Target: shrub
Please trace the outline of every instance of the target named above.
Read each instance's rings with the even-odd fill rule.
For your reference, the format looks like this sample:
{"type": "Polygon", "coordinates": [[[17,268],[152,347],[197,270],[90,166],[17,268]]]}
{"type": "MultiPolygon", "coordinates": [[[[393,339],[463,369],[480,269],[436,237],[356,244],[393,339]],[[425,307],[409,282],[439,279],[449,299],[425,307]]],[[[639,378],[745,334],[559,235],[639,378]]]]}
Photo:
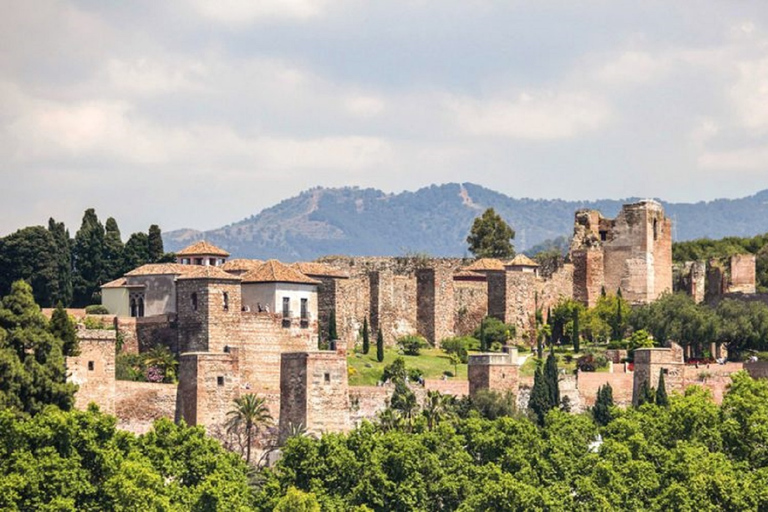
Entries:
{"type": "Polygon", "coordinates": [[[104,322],[102,318],[86,316],[83,320],[83,324],[86,329],[100,330],[98,329],[114,330],[115,328],[114,324],[110,322],[104,322]]]}
{"type": "Polygon", "coordinates": [[[471,347],[479,345],[479,341],[471,337],[455,337],[442,340],[440,345],[442,350],[449,355],[454,354],[459,357],[462,364],[466,364],[468,359],[468,352],[471,347]]]}
{"type": "Polygon", "coordinates": [[[104,306],[99,304],[90,305],[85,308],[86,314],[99,315],[109,315],[110,313],[108,309],[104,306]]]}
{"type": "Polygon", "coordinates": [[[420,350],[429,346],[428,342],[422,337],[418,335],[407,335],[398,339],[397,343],[406,355],[418,356],[420,354],[420,350]]]}
{"type": "MultiPolygon", "coordinates": [[[[516,328],[514,325],[506,324],[500,320],[494,317],[486,317],[482,323],[482,327],[487,345],[490,346],[495,342],[503,344],[508,340],[514,338],[516,333],[516,328]]],[[[474,338],[479,339],[481,332],[481,326],[478,326],[473,335],[474,338]]]]}
{"type": "Polygon", "coordinates": [[[386,381],[390,381],[405,380],[406,374],[405,360],[401,357],[397,357],[393,362],[385,366],[383,371],[382,380],[386,381]]]}
{"type": "Polygon", "coordinates": [[[408,379],[413,382],[420,382],[423,376],[423,372],[421,369],[415,368],[408,368],[407,371],[408,379]]]}

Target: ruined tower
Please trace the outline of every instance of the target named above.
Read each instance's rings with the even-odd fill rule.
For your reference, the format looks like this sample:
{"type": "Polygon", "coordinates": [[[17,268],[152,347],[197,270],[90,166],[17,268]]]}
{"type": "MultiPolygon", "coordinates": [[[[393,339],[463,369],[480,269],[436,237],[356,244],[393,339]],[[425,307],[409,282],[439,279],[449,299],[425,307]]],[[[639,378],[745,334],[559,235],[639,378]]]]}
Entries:
{"type": "Polygon", "coordinates": [[[672,291],[671,221],[665,215],[661,204],[653,200],[644,200],[636,203],[625,204],[616,219],[607,219],[596,210],[578,210],[575,215],[574,235],[571,248],[571,258],[574,264],[574,297],[590,306],[595,304],[603,287],[609,293],[616,293],[620,288],[624,298],[633,304],[649,303],[666,291],[672,291]]]}

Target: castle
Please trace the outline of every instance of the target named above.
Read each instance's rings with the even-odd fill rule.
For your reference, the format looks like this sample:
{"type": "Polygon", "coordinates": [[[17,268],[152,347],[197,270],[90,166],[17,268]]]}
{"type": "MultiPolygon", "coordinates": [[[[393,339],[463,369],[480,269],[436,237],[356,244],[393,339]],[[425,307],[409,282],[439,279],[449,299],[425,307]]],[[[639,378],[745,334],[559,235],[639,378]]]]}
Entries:
{"type": "MultiPolygon", "coordinates": [[[[534,313],[555,305],[562,297],[575,298],[591,306],[604,288],[613,294],[619,289],[632,304],[649,303],[672,288],[671,223],[658,202],[648,200],[624,206],[616,219],[606,219],[598,211],[576,211],[570,261],[547,276],[540,275],[537,263],[520,254],[510,261],[410,257],[406,258],[336,257],[289,265],[277,261],[229,260],[228,252],[202,241],[177,253],[177,263],[145,265],[102,287],[102,300],[117,331],[79,331],[82,354],[67,361],[71,380],[80,385],[76,406],[83,407],[92,401],[118,417],[121,427],[140,432],[148,429],[153,419],[164,416],[220,430],[235,398],[247,392],[264,397],[284,436],[298,424],[310,432],[345,431],[382,409],[391,388],[348,386],[346,352],[356,344],[364,317],[369,319],[373,333],[380,329],[388,345],[401,335],[419,333],[436,345],[449,336],[470,334],[487,314],[516,326],[518,337],[523,338],[535,328],[534,313]],[[179,358],[178,385],[115,380],[115,344],[119,341],[124,352],[143,352],[158,344],[168,347],[179,358]],[[332,350],[317,350],[320,330],[334,313],[340,338],[332,350]]],[[[519,377],[515,350],[502,354],[478,354],[470,357],[469,381],[425,381],[424,388],[455,394],[473,393],[480,389],[509,389],[522,397],[527,383],[519,377]]],[[[611,381],[625,403],[635,387],[631,373],[583,374],[578,383],[569,377],[561,384],[576,404],[588,405],[598,386],[611,381]]],[[[739,279],[748,280],[748,272],[731,273],[739,279]]],[[[653,376],[642,369],[634,375],[653,376]]]]}

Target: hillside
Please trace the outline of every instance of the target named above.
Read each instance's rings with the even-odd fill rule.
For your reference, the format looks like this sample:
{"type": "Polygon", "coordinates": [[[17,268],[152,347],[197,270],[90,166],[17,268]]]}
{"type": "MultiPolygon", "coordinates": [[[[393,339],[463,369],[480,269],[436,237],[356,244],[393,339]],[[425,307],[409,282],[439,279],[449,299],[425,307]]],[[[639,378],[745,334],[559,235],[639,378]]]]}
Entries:
{"type": "MultiPolygon", "coordinates": [[[[330,254],[365,255],[398,255],[421,252],[436,256],[463,256],[467,253],[465,240],[473,219],[487,207],[494,207],[516,230],[515,247],[524,250],[547,240],[572,233],[573,212],[579,208],[597,208],[609,217],[615,216],[622,204],[636,199],[577,201],[513,198],[477,185],[452,183],[427,187],[416,191],[389,194],[373,189],[345,188],[335,189],[315,188],[283,201],[250,217],[224,227],[204,232],[188,229],[166,232],[163,237],[167,250],[177,250],[196,240],[203,238],[228,250],[234,257],[277,258],[285,261],[308,260],[330,254]]],[[[701,237],[750,236],[768,231],[768,189],[750,197],[693,203],[663,203],[667,213],[675,223],[675,240],[688,240],[701,237]]]]}

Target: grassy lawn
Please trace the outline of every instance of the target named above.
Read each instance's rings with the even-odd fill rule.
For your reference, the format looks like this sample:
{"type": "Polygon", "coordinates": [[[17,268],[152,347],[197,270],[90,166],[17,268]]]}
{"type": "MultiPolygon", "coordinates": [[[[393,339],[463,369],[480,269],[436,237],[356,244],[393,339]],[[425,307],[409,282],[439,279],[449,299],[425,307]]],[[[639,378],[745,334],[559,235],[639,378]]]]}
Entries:
{"type": "MultiPolygon", "coordinates": [[[[385,349],[384,361],[380,364],[376,359],[376,349],[373,345],[368,355],[360,353],[350,353],[348,357],[348,365],[350,369],[349,386],[356,386],[375,385],[381,378],[385,366],[393,362],[399,355],[395,349],[385,349]]],[[[425,379],[438,379],[442,377],[444,371],[454,372],[454,366],[450,363],[447,355],[439,349],[424,349],[419,356],[402,355],[407,368],[417,368],[422,370],[425,379]]],[[[460,380],[467,380],[467,364],[459,364],[458,369],[458,376],[453,378],[460,380]]]]}

